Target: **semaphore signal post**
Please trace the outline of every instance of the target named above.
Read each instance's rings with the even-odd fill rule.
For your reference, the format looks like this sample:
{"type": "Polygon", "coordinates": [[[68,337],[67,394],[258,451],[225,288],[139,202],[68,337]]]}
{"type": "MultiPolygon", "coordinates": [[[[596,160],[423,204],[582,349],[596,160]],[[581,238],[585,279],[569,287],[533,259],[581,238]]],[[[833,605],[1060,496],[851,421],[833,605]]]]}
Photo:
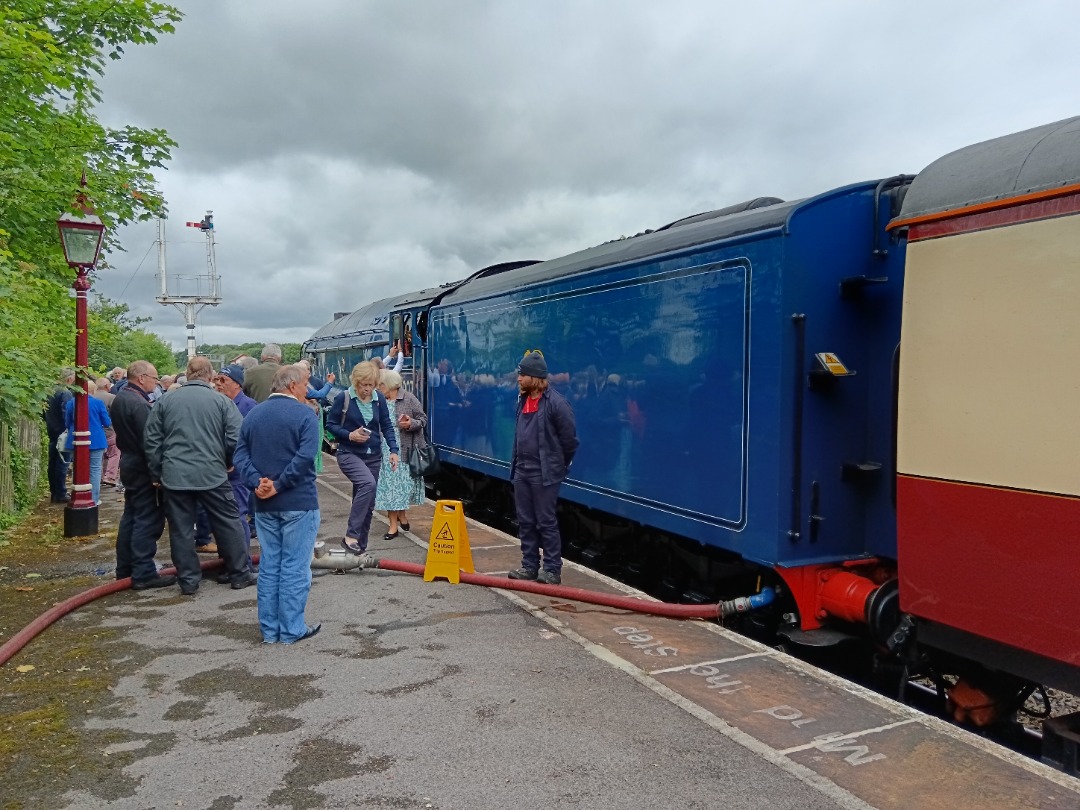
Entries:
{"type": "Polygon", "coordinates": [[[221,301],[215,254],[215,235],[212,211],[208,210],[204,218],[197,222],[186,221],[186,226],[200,229],[206,237],[206,259],[207,269],[205,274],[190,276],[176,275],[172,277],[174,282],[173,293],[169,287],[169,277],[166,272],[166,249],[164,219],[158,219],[158,269],[159,293],[156,299],[161,305],[173,305],[184,314],[187,331],[186,347],[189,360],[196,355],[195,325],[197,313],[206,306],[217,306],[221,301]],[[181,282],[194,282],[194,294],[180,294],[181,282]]]}

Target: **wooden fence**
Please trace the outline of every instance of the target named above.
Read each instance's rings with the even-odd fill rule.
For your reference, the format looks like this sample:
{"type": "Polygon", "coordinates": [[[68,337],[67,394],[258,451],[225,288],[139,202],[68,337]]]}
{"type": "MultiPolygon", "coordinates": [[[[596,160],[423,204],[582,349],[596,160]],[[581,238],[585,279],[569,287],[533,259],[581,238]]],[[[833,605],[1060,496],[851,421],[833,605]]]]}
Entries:
{"type": "Polygon", "coordinates": [[[42,424],[40,420],[20,419],[14,426],[0,423],[0,512],[14,512],[17,506],[15,495],[16,489],[10,448],[12,443],[9,439],[14,432],[15,444],[23,454],[26,461],[25,469],[21,472],[27,480],[21,484],[23,491],[32,492],[36,491],[41,473],[41,460],[42,424]]]}

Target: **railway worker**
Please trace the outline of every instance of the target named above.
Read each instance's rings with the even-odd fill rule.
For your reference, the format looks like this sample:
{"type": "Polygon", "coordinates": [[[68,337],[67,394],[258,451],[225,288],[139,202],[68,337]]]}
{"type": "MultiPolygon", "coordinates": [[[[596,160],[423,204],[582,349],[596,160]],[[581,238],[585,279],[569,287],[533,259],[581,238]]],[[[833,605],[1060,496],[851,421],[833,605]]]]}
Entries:
{"type": "Polygon", "coordinates": [[[186,383],[157,402],[151,411],[144,433],[144,448],[152,482],[165,490],[165,510],[169,525],[171,553],[182,595],[196,595],[201,579],[199,559],[195,549],[194,528],[197,506],[202,504],[209,516],[232,588],[241,589],[255,584],[258,578],[250,571],[237,507],[228,480],[227,469],[231,467],[242,420],[238,409],[211,387],[212,367],[208,358],[195,356],[188,361],[186,383]]]}
{"type": "Polygon", "coordinates": [[[277,344],[269,343],[263,347],[261,355],[261,362],[257,365],[247,369],[243,386],[244,393],[257,402],[265,401],[271,392],[271,386],[273,378],[282,363],[282,350],[277,344]]]}
{"type": "MultiPolygon", "coordinates": [[[[399,373],[384,369],[380,374],[378,389],[385,397],[403,462],[395,470],[382,470],[377,485],[375,509],[388,512],[389,530],[382,539],[389,540],[397,538],[399,528],[407,532],[411,529],[406,511],[410,505],[422,505],[425,496],[423,478],[413,478],[408,462],[413,450],[426,446],[424,430],[428,420],[420,402],[413,394],[402,388],[402,379],[399,373]]],[[[388,455],[389,451],[388,443],[384,443],[382,449],[384,465],[389,463],[388,455]]]]}
{"type": "Polygon", "coordinates": [[[541,351],[526,352],[518,367],[519,398],[510,474],[513,487],[522,553],[522,567],[508,573],[510,579],[531,580],[556,585],[561,583],[561,540],[556,513],[558,492],[579,445],[573,410],[565,398],[548,385],[548,367],[541,351]],[[543,556],[541,570],[541,547],[543,556]]]}
{"type": "Polygon", "coordinates": [[[137,360],[128,367],[125,385],[114,401],[111,414],[120,454],[120,473],[125,483],[123,514],[119,524],[116,545],[116,579],[131,577],[133,590],[167,587],[177,582],[174,576],[163,577],[158,574],[154,559],[165,524],[165,518],[160,491],[154,488],[146,460],[143,442],[145,427],[151,411],[149,393],[155,389],[159,380],[155,367],[149,361],[137,360]]]}
{"type": "Polygon", "coordinates": [[[322,625],[307,626],[305,611],[311,583],[311,561],[320,520],[320,513],[315,481],[315,459],[320,450],[321,434],[318,418],[306,402],[307,379],[303,369],[296,365],[283,367],[275,374],[268,399],[253,409],[243,421],[235,459],[242,482],[256,493],[255,515],[262,552],[257,590],[258,614],[263,643],[291,643],[313,637],[322,625]]]}
{"type": "Polygon", "coordinates": [[[334,401],[326,418],[326,429],[338,440],[337,462],[341,471],[353,484],[352,503],[345,535],[342,541],[343,548],[359,556],[366,550],[382,459],[382,443],[384,436],[390,450],[388,458],[391,470],[395,470],[399,461],[399,449],[385,398],[376,391],[379,371],[371,361],[364,361],[357,364],[350,373],[351,387],[334,401]]]}

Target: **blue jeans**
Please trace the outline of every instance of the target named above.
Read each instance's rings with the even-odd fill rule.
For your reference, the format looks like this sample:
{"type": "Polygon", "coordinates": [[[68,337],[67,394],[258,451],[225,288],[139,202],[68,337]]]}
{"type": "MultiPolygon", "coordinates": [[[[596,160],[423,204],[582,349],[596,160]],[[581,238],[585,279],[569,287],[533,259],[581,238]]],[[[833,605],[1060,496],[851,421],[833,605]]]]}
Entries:
{"type": "Polygon", "coordinates": [[[260,567],[257,588],[258,615],[263,641],[292,644],[306,633],[305,611],[311,583],[311,564],[316,536],[320,523],[320,510],[275,512],[256,511],[255,520],[261,547],[260,567]]]}
{"type": "Polygon", "coordinates": [[[89,464],[91,491],[92,499],[95,505],[100,503],[100,492],[103,464],[103,459],[105,448],[96,450],[90,449],[90,466],[89,464]]]}

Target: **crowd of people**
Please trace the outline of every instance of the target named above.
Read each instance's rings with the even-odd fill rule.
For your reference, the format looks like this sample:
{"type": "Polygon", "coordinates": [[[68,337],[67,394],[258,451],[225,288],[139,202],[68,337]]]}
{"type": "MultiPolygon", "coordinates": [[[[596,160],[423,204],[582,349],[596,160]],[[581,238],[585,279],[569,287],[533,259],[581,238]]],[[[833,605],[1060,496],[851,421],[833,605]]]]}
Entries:
{"type": "MultiPolygon", "coordinates": [[[[237,589],[257,586],[258,616],[263,642],[291,644],[314,636],[322,625],[308,625],[304,616],[311,583],[310,563],[321,519],[316,482],[324,430],[337,441],[336,464],[352,484],[352,502],[341,543],[351,554],[365,554],[374,510],[387,512],[387,541],[410,529],[408,509],[424,502],[424,480],[412,472],[407,460],[426,445],[428,418],[420,401],[404,387],[400,372],[403,356],[396,345],[388,356],[358,363],[349,374],[349,386],[329,404],[324,423],[320,416],[336,378],[314,379],[307,361],[286,366],[279,346],[267,343],[259,361],[243,356],[216,371],[207,357],[191,357],[184,374],[174,379],[160,377],[152,363],[140,359],[89,384],[91,490],[96,505],[102,482],[111,483],[125,498],[116,544],[116,578],[131,578],[134,591],[178,586],[182,595],[195,596],[203,579],[198,553],[212,549],[224,562],[217,581],[237,589]],[[154,559],[166,524],[175,576],[161,576],[154,559]],[[249,550],[253,535],[259,539],[260,557],[257,572],[249,550]]],[[[522,566],[509,577],[560,584],[561,544],[555,512],[557,494],[577,447],[573,413],[565,398],[547,387],[547,368],[542,353],[527,353],[517,370],[520,393],[511,473],[521,534],[522,566]]],[[[48,401],[44,413],[49,439],[49,480],[52,502],[66,502],[66,452],[72,448],[75,373],[68,368],[48,401]]]]}

